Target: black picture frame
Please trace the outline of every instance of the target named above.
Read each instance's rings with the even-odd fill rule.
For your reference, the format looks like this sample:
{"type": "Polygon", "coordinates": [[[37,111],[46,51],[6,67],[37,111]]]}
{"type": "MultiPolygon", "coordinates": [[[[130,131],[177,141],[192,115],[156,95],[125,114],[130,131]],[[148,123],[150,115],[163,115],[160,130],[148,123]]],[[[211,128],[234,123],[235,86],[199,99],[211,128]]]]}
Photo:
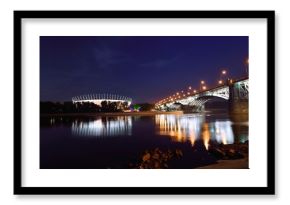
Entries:
{"type": "Polygon", "coordinates": [[[142,195],[146,194],[155,195],[190,195],[194,194],[203,195],[218,195],[222,194],[233,195],[239,195],[243,194],[252,195],[266,195],[275,194],[275,101],[275,11],[14,11],[14,194],[99,194],[104,195],[113,194],[122,195],[120,194],[142,195]],[[251,18],[256,19],[267,19],[267,82],[269,82],[267,88],[267,155],[267,187],[22,187],[22,163],[21,159],[22,151],[21,147],[22,141],[22,123],[21,119],[22,115],[21,104],[22,94],[21,89],[22,85],[21,78],[23,71],[21,67],[22,57],[21,49],[22,41],[21,43],[22,32],[21,28],[22,24],[22,19],[35,18],[41,19],[56,18],[140,18],[144,19],[149,18],[194,18],[247,19],[251,18]]]}

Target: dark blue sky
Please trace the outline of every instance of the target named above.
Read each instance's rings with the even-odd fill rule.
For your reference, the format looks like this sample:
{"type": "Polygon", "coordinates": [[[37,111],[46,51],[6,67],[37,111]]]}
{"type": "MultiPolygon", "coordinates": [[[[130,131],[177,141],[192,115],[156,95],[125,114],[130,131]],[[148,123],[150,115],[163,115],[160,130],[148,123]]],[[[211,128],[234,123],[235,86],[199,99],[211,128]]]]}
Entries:
{"type": "Polygon", "coordinates": [[[245,75],[245,68],[244,61],[248,56],[248,36],[225,36],[221,37],[191,36],[186,37],[182,36],[170,36],[166,37],[162,36],[139,36],[133,37],[109,36],[105,37],[97,36],[88,37],[84,36],[77,37],[61,36],[42,36],[40,39],[40,91],[41,101],[69,101],[74,96],[86,94],[101,93],[119,94],[133,98],[133,103],[149,102],[153,103],[163,98],[177,92],[190,86],[197,88],[199,87],[200,80],[205,80],[208,86],[216,84],[220,76],[220,72],[225,67],[228,71],[228,75],[232,78],[236,78],[245,75]]]}

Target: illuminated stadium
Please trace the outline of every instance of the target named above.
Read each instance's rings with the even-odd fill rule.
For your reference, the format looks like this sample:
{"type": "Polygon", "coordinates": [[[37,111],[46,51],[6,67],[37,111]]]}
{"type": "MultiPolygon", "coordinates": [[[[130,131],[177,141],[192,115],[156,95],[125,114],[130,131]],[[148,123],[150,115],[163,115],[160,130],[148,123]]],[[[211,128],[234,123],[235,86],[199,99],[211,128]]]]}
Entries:
{"type": "Polygon", "coordinates": [[[93,103],[100,106],[103,101],[112,102],[123,103],[127,103],[127,104],[129,107],[132,101],[132,98],[127,97],[113,94],[89,94],[87,95],[76,96],[72,98],[72,102],[75,103],[81,103],[88,102],[93,103]]]}

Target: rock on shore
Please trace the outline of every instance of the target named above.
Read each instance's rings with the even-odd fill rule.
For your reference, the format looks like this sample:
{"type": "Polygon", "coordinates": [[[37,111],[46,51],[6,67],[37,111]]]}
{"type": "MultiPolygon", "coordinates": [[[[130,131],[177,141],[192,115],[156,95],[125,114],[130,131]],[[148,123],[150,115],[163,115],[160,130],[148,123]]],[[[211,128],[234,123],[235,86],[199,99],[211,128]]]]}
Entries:
{"type": "Polygon", "coordinates": [[[248,142],[241,144],[221,145],[219,147],[215,148],[209,150],[209,153],[218,159],[217,163],[210,165],[199,167],[199,169],[247,169],[249,168],[248,159],[248,142]]]}
{"type": "Polygon", "coordinates": [[[156,148],[152,150],[147,150],[143,153],[140,161],[136,164],[132,164],[128,165],[132,168],[147,169],[161,169],[168,168],[168,161],[174,158],[179,158],[183,156],[183,152],[179,149],[171,150],[161,150],[158,148],[156,148]]]}

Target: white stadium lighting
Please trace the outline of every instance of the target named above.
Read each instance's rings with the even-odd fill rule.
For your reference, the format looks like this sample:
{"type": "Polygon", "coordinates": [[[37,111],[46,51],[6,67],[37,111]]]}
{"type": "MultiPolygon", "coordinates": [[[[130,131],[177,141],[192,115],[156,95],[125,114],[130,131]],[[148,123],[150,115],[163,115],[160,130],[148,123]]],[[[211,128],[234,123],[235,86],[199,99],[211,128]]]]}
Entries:
{"type": "Polygon", "coordinates": [[[90,102],[100,106],[102,101],[115,102],[125,103],[126,102],[129,107],[132,102],[132,98],[127,97],[123,96],[121,96],[114,94],[87,94],[89,95],[85,95],[72,97],[72,102],[75,103],[79,103],[90,102]]]}

